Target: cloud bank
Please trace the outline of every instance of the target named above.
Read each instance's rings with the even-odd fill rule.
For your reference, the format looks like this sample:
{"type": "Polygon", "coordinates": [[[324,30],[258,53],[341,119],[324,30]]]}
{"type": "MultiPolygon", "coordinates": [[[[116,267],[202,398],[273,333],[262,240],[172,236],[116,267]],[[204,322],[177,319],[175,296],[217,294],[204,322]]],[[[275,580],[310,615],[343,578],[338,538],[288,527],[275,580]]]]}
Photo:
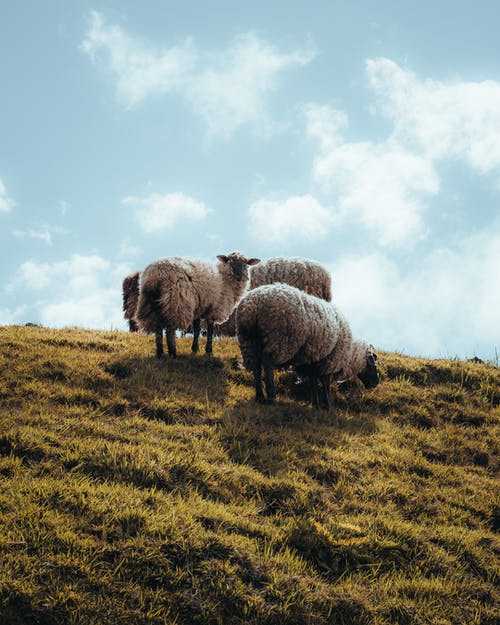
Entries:
{"type": "Polygon", "coordinates": [[[186,73],[191,71],[197,57],[192,41],[186,38],[180,45],[164,49],[156,50],[146,42],[132,36],[120,27],[106,22],[101,13],[92,10],[89,17],[89,27],[80,48],[89,56],[94,63],[104,66],[115,77],[118,96],[127,108],[132,108],[148,97],[157,93],[168,93],[182,88],[186,73]]]}
{"type": "MultiPolygon", "coordinates": [[[[67,260],[48,263],[28,261],[20,265],[6,287],[7,293],[14,293],[19,289],[29,294],[32,304],[21,311],[25,317],[32,315],[31,319],[50,327],[79,326],[98,329],[125,328],[121,308],[121,284],[123,277],[130,272],[130,267],[124,263],[114,263],[95,254],[87,255],[74,254],[67,260]]],[[[21,312],[4,310],[4,317],[18,320],[21,312]]]]}
{"type": "Polygon", "coordinates": [[[266,98],[276,88],[280,75],[286,69],[307,64],[315,57],[315,49],[311,46],[285,53],[251,33],[240,34],[233,39],[223,51],[199,51],[191,37],[177,45],[160,49],[127,32],[119,26],[107,23],[101,13],[92,10],[89,17],[89,26],[81,46],[82,51],[97,65],[102,67],[114,77],[118,96],[121,102],[130,109],[140,104],[143,100],[158,94],[174,94],[187,101],[193,113],[205,123],[209,135],[230,136],[235,130],[244,125],[265,126],[269,128],[271,124],[266,107],[266,98]]]}
{"type": "MultiPolygon", "coordinates": [[[[391,126],[386,137],[378,141],[349,141],[349,118],[346,112],[324,104],[310,103],[304,108],[307,138],[318,146],[311,166],[311,182],[303,212],[314,203],[326,207],[322,213],[324,224],[335,225],[337,232],[348,226],[361,226],[367,238],[387,249],[408,249],[429,235],[434,217],[430,212],[433,200],[442,192],[440,167],[460,160],[475,173],[490,176],[483,183],[500,190],[500,82],[440,81],[419,78],[416,74],[385,58],[366,60],[367,85],[374,99],[369,108],[373,116],[389,119],[391,126]]],[[[270,240],[291,241],[294,237],[294,227],[278,227],[287,223],[286,207],[290,205],[289,220],[298,219],[297,226],[301,227],[301,212],[296,203],[296,196],[282,201],[279,208],[263,199],[255,201],[249,208],[251,231],[257,235],[263,228],[254,226],[264,219],[264,209],[269,209],[270,240]]]]}
{"type": "Polygon", "coordinates": [[[500,282],[500,231],[493,235],[483,233],[469,237],[461,242],[456,249],[445,248],[437,249],[416,260],[408,267],[403,268],[397,260],[382,252],[376,251],[360,256],[343,256],[331,265],[334,299],[346,314],[355,332],[386,350],[395,350],[418,355],[438,357],[471,356],[477,353],[493,360],[496,348],[500,346],[499,316],[500,306],[500,290],[496,287],[500,282]]]}
{"type": "Polygon", "coordinates": [[[349,142],[344,139],[343,132],[348,123],[346,114],[323,106],[310,105],[307,110],[307,135],[320,141],[319,152],[314,159],[312,173],[313,185],[333,203],[339,216],[344,220],[356,220],[375,236],[381,245],[403,244],[421,234],[423,230],[422,215],[425,209],[425,198],[437,194],[439,189],[439,179],[431,163],[421,156],[411,152],[392,140],[377,143],[369,142],[349,142]]]}
{"type": "Polygon", "coordinates": [[[489,173],[500,168],[500,83],[492,81],[475,82],[458,80],[440,81],[418,78],[412,71],[404,69],[391,60],[385,58],[367,59],[366,70],[369,84],[377,100],[372,112],[386,116],[393,124],[393,139],[422,154],[424,158],[434,161],[447,158],[462,159],[472,168],[482,174],[489,173]]]}

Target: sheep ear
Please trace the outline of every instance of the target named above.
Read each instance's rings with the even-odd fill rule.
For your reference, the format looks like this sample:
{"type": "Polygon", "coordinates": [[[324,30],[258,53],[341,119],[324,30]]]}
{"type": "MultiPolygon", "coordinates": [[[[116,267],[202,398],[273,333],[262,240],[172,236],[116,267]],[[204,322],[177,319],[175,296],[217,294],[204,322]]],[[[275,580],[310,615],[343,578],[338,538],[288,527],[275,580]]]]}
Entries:
{"type": "Polygon", "coordinates": [[[247,259],[247,264],[250,265],[255,265],[261,262],[261,259],[256,258],[252,258],[248,260],[247,259]]]}
{"type": "Polygon", "coordinates": [[[225,255],[217,255],[217,258],[222,262],[227,263],[229,261],[229,257],[225,255]]]}

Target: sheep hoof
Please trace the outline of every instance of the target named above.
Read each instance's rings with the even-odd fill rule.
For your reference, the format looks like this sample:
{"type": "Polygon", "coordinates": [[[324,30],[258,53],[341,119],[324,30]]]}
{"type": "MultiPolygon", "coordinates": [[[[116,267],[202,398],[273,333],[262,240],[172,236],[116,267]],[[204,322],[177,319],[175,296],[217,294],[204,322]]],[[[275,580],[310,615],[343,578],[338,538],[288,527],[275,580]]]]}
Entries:
{"type": "Polygon", "coordinates": [[[266,399],[265,397],[257,397],[256,400],[256,402],[261,404],[262,405],[273,405],[275,404],[275,400],[274,398],[270,398],[266,399]]]}

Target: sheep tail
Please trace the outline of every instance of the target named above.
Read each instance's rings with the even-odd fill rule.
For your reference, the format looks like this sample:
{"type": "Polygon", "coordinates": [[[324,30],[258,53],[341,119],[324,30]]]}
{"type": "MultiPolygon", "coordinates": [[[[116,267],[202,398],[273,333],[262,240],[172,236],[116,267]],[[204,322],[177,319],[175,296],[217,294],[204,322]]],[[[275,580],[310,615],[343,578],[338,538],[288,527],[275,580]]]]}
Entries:
{"type": "Polygon", "coordinates": [[[256,309],[250,306],[244,306],[245,302],[239,306],[236,312],[236,326],[237,336],[243,360],[244,367],[249,371],[253,371],[262,359],[262,341],[260,329],[257,322],[256,309]]]}
{"type": "Polygon", "coordinates": [[[198,296],[194,287],[192,278],[187,274],[183,274],[176,277],[168,286],[164,284],[163,286],[159,303],[162,318],[169,321],[174,328],[185,330],[193,322],[195,309],[198,301],[198,296]]]}
{"type": "Polygon", "coordinates": [[[159,303],[160,291],[157,287],[150,289],[142,289],[140,293],[134,319],[138,324],[141,329],[147,332],[155,332],[162,326],[161,317],[161,312],[159,303]]]}

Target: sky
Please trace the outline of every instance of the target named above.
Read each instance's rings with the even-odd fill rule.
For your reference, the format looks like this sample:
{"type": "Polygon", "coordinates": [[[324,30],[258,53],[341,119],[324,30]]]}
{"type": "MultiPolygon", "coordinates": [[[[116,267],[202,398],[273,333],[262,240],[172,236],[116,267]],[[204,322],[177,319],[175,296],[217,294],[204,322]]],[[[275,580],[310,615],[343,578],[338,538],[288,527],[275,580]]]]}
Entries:
{"type": "Polygon", "coordinates": [[[180,255],[214,261],[216,255],[238,250],[250,257],[295,256],[317,259],[331,271],[333,300],[349,320],[354,333],[380,349],[427,357],[499,359],[500,347],[500,45],[498,41],[500,3],[492,1],[293,0],[123,1],[92,2],[61,0],[0,2],[0,324],[37,323],[50,326],[126,330],[121,308],[122,277],[162,256],[180,255]]]}

